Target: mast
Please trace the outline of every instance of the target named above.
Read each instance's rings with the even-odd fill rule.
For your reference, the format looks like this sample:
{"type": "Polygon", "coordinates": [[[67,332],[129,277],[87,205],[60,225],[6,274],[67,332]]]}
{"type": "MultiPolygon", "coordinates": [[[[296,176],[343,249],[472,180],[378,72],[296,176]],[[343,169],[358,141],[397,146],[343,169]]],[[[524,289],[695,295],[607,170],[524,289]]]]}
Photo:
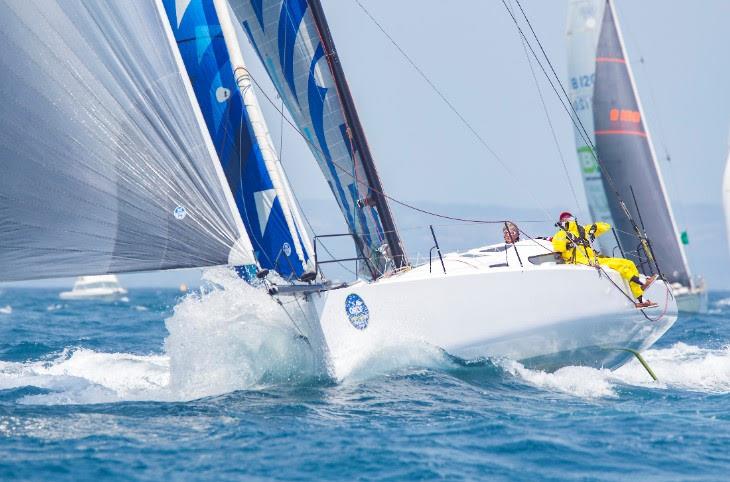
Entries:
{"type": "Polygon", "coordinates": [[[379,215],[394,264],[396,269],[407,266],[408,262],[399,236],[370,150],[339,58],[333,40],[320,0],[309,0],[311,12],[320,37],[327,61],[333,74],[338,94],[346,117],[348,132],[353,145],[353,150],[359,153],[363,168],[368,182],[372,189],[367,196],[372,199],[379,215]]]}

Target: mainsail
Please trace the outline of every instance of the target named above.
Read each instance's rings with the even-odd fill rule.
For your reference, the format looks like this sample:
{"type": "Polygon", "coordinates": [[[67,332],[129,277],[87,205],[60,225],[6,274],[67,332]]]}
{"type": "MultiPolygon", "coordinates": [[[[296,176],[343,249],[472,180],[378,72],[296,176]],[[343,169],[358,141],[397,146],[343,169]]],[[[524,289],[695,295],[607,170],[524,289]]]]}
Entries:
{"type": "Polygon", "coordinates": [[[633,218],[646,233],[651,243],[651,250],[662,273],[670,282],[677,282],[685,286],[691,286],[691,278],[664,185],[635,87],[631,70],[623,45],[612,2],[607,0],[596,53],[596,65],[593,108],[597,153],[602,164],[614,181],[615,187],[610,185],[604,175],[604,186],[620,243],[626,255],[642,265],[645,272],[652,268],[629,219],[623,213],[618,195],[623,199],[633,218]]]}
{"type": "Polygon", "coordinates": [[[0,281],[229,264],[244,265],[254,263],[250,245],[187,78],[160,0],[139,0],[132,2],[105,2],[93,0],[0,0],[0,38],[5,49],[0,59],[0,165],[0,281]]]}
{"type": "MultiPolygon", "coordinates": [[[[574,129],[579,164],[592,220],[601,221],[614,225],[603,183],[602,176],[593,148],[595,144],[593,112],[593,94],[595,77],[596,55],[596,48],[606,0],[571,0],[568,9],[567,34],[568,66],[568,91],[570,100],[579,121],[574,129]]],[[[616,244],[614,236],[603,236],[597,239],[603,252],[611,255],[616,244]]]]}
{"type": "Polygon", "coordinates": [[[377,278],[390,269],[405,266],[407,261],[351,96],[319,1],[315,0],[231,0],[230,4],[250,39],[296,124],[305,137],[326,178],[343,214],[361,255],[368,260],[360,266],[369,277],[377,278]]]}
{"type": "Polygon", "coordinates": [[[185,2],[163,0],[170,22],[199,104],[237,206],[252,243],[257,260],[261,267],[275,270],[284,277],[298,277],[309,270],[309,246],[305,246],[306,232],[303,227],[296,225],[290,207],[292,203],[282,181],[283,174],[251,88],[239,89],[233,71],[241,66],[233,66],[229,49],[240,58],[240,54],[235,32],[224,32],[213,0],[189,0],[185,2]],[[258,135],[253,124],[250,110],[257,117],[259,125],[263,124],[263,132],[258,135]]]}

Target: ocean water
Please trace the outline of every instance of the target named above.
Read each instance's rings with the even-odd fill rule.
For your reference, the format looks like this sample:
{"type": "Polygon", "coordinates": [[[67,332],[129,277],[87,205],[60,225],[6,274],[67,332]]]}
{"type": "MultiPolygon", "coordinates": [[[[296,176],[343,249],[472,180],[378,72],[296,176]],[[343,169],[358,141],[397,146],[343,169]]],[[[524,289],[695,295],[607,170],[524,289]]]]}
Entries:
{"type": "Polygon", "coordinates": [[[217,272],[210,279],[223,288],[184,296],[173,290],[130,290],[129,301],[60,301],[56,290],[10,289],[0,290],[0,480],[249,480],[253,479],[384,480],[435,479],[602,480],[657,479],[728,480],[730,469],[730,293],[711,292],[711,310],[707,315],[683,317],[645,357],[661,380],[654,383],[635,361],[614,372],[571,366],[550,374],[527,369],[511,360],[456,361],[430,346],[400,346],[364,355],[363,361],[341,381],[329,378],[325,365],[300,336],[297,329],[266,296],[217,272]]]}

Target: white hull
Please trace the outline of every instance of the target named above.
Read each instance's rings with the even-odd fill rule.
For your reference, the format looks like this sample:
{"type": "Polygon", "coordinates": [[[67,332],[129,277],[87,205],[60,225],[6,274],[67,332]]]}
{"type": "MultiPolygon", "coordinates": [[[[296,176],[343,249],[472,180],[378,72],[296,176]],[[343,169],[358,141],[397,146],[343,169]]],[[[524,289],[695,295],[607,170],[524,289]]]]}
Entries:
{"type": "Polygon", "coordinates": [[[117,299],[123,297],[127,294],[127,290],[122,288],[115,289],[95,289],[61,292],[58,297],[63,300],[73,300],[96,299],[117,299]]]}
{"type": "MultiPolygon", "coordinates": [[[[668,330],[677,318],[676,303],[664,283],[655,283],[646,295],[660,307],[641,311],[635,308],[630,300],[592,267],[549,263],[534,265],[527,258],[548,251],[531,243],[520,243],[518,247],[524,267],[520,266],[513,248],[501,253],[490,253],[480,250],[445,256],[447,274],[443,273],[437,259],[430,274],[428,264],[373,283],[364,282],[322,293],[318,300],[322,334],[328,348],[335,376],[343,378],[361,353],[407,342],[419,342],[441,348],[450,354],[467,360],[483,357],[506,357],[521,361],[529,366],[548,370],[567,365],[580,365],[615,368],[626,362],[631,355],[616,348],[646,349],[668,330]],[[352,299],[363,301],[366,311],[362,306],[352,307],[352,299]]],[[[628,288],[615,271],[607,270],[607,274],[627,293],[628,288]]]]}
{"type": "Polygon", "coordinates": [[[706,290],[702,289],[698,289],[683,293],[676,294],[676,300],[679,312],[686,313],[706,313],[708,308],[708,296],[706,290]]]}

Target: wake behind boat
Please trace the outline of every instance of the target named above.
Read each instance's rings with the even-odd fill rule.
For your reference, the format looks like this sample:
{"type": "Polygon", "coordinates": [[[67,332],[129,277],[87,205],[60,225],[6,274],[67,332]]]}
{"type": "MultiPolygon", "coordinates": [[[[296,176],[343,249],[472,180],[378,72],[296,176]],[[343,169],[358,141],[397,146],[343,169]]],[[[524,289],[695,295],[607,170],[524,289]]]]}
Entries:
{"type": "Polygon", "coordinates": [[[71,291],[61,292],[58,297],[63,300],[103,299],[116,299],[124,297],[128,292],[120,285],[118,278],[114,275],[98,275],[96,276],[82,276],[77,278],[71,291]]]}

